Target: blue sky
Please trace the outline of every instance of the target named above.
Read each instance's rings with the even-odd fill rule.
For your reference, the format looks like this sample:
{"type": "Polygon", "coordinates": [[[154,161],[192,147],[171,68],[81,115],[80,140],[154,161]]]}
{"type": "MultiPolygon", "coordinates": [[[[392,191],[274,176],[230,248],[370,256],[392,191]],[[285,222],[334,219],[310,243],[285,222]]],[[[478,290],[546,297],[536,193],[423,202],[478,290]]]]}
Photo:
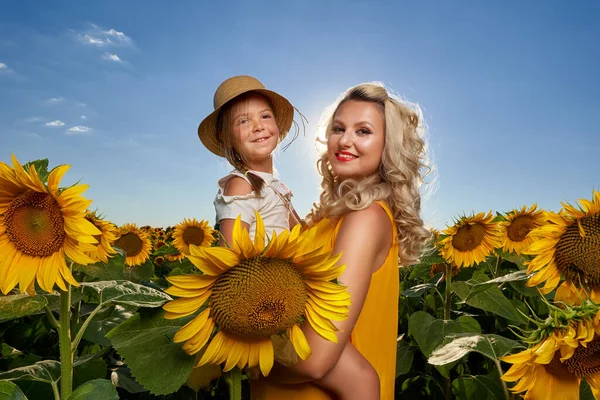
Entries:
{"type": "Polygon", "coordinates": [[[68,185],[79,180],[90,185],[86,195],[112,222],[160,226],[175,225],[185,217],[214,220],[213,204],[217,179],[227,173],[229,165],[204,149],[197,137],[197,125],[212,109],[212,94],[221,81],[234,74],[252,74],[287,97],[310,120],[305,137],[299,137],[287,151],[277,155],[276,166],[284,182],[295,192],[294,203],[301,216],[307,213],[319,194],[319,179],[315,170],[314,136],[321,111],[350,86],[366,81],[381,81],[402,96],[421,105],[429,128],[430,155],[436,166],[436,180],[423,204],[425,221],[440,228],[462,213],[508,210],[537,202],[541,208],[557,210],[561,202],[591,197],[592,189],[600,190],[600,82],[597,72],[600,68],[600,3],[592,1],[564,2],[553,1],[503,2],[314,1],[283,2],[111,1],[33,1],[3,2],[0,18],[0,160],[8,163],[13,152],[21,162],[49,157],[51,165],[72,164],[63,182],[68,185]]]}

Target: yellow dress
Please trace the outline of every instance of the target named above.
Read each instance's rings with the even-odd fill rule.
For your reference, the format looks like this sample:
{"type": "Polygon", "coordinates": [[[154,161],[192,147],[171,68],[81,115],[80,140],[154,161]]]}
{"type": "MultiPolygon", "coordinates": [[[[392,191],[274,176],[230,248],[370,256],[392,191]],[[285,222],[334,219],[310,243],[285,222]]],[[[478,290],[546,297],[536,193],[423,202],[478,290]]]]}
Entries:
{"type": "MultiPolygon", "coordinates": [[[[378,201],[389,217],[393,226],[392,246],[384,263],[372,276],[369,289],[362,309],[351,335],[350,340],[357,349],[370,363],[378,373],[380,381],[381,400],[393,400],[396,365],[396,347],[398,318],[399,278],[398,251],[398,244],[396,240],[396,225],[390,210],[385,202],[378,201]]],[[[310,383],[291,385],[278,384],[267,379],[261,379],[251,383],[252,400],[303,400],[327,400],[337,398],[332,393],[314,384],[310,383]]],[[[328,220],[321,222],[326,230],[325,236],[332,249],[335,244],[335,239],[342,223],[343,218],[335,224],[328,220]]]]}

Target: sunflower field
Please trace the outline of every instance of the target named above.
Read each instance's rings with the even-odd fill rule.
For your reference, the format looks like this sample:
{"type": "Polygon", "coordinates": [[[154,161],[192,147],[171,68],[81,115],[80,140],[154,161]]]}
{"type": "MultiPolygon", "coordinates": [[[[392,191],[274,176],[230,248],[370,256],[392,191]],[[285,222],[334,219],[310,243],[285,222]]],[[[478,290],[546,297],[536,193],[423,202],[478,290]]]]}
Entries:
{"type": "MultiPolygon", "coordinates": [[[[350,296],[338,279],[344,267],[337,265],[340,256],[321,250],[317,227],[302,229],[298,226],[266,240],[260,215],[254,240],[236,219],[232,248],[220,247],[218,233],[206,220],[186,219],[166,228],[130,225],[114,226],[83,195],[88,185],[61,186],[61,179],[70,167],[64,164],[49,171],[47,159],[21,165],[14,156],[11,164],[0,162],[0,326],[1,336],[0,399],[249,399],[249,381],[268,374],[276,363],[292,363],[310,356],[311,350],[299,324],[309,323],[322,338],[336,341],[334,322],[347,318],[350,296]]],[[[401,267],[395,398],[400,399],[600,399],[600,192],[593,191],[591,198],[563,204],[557,213],[531,205],[509,210],[459,216],[442,231],[432,230],[432,240],[419,264],[401,267]]]]}

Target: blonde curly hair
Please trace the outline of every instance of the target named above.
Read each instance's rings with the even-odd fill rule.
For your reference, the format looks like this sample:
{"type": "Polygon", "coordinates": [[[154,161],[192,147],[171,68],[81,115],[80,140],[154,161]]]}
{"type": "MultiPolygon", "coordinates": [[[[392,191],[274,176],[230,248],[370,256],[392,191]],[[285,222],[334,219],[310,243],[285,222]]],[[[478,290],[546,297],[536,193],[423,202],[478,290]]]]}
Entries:
{"type": "Polygon", "coordinates": [[[399,265],[410,265],[416,263],[421,256],[431,235],[430,231],[425,228],[421,215],[421,197],[420,188],[426,175],[431,171],[426,156],[425,128],[423,122],[422,113],[418,105],[409,103],[392,94],[379,82],[359,84],[347,90],[342,97],[331,106],[323,118],[326,127],[325,138],[318,138],[323,144],[331,131],[334,117],[340,106],[350,100],[374,103],[378,106],[385,120],[385,141],[381,163],[377,172],[360,180],[348,179],[341,182],[333,172],[325,149],[317,162],[317,169],[322,177],[320,201],[314,205],[306,220],[310,226],[324,218],[339,219],[350,211],[367,209],[374,201],[383,200],[390,206],[396,223],[399,246],[399,265]]]}

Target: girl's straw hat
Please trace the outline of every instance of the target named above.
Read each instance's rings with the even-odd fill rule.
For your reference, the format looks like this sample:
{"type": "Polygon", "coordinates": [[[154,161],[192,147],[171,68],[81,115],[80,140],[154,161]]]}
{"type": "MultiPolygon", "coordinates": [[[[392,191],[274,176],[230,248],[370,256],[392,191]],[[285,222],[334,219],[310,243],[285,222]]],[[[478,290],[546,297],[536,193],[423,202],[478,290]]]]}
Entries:
{"type": "Polygon", "coordinates": [[[288,100],[279,94],[273,91],[267,90],[263,84],[257,79],[250,76],[241,75],[232,77],[224,81],[217,89],[214,95],[214,111],[205,118],[200,124],[198,128],[198,136],[206,148],[213,153],[219,156],[224,156],[223,145],[222,141],[219,139],[217,129],[217,120],[222,107],[228,102],[243,94],[250,92],[256,92],[266,97],[271,103],[279,129],[280,135],[280,141],[284,139],[291,127],[293,120],[294,108],[288,100]]]}

